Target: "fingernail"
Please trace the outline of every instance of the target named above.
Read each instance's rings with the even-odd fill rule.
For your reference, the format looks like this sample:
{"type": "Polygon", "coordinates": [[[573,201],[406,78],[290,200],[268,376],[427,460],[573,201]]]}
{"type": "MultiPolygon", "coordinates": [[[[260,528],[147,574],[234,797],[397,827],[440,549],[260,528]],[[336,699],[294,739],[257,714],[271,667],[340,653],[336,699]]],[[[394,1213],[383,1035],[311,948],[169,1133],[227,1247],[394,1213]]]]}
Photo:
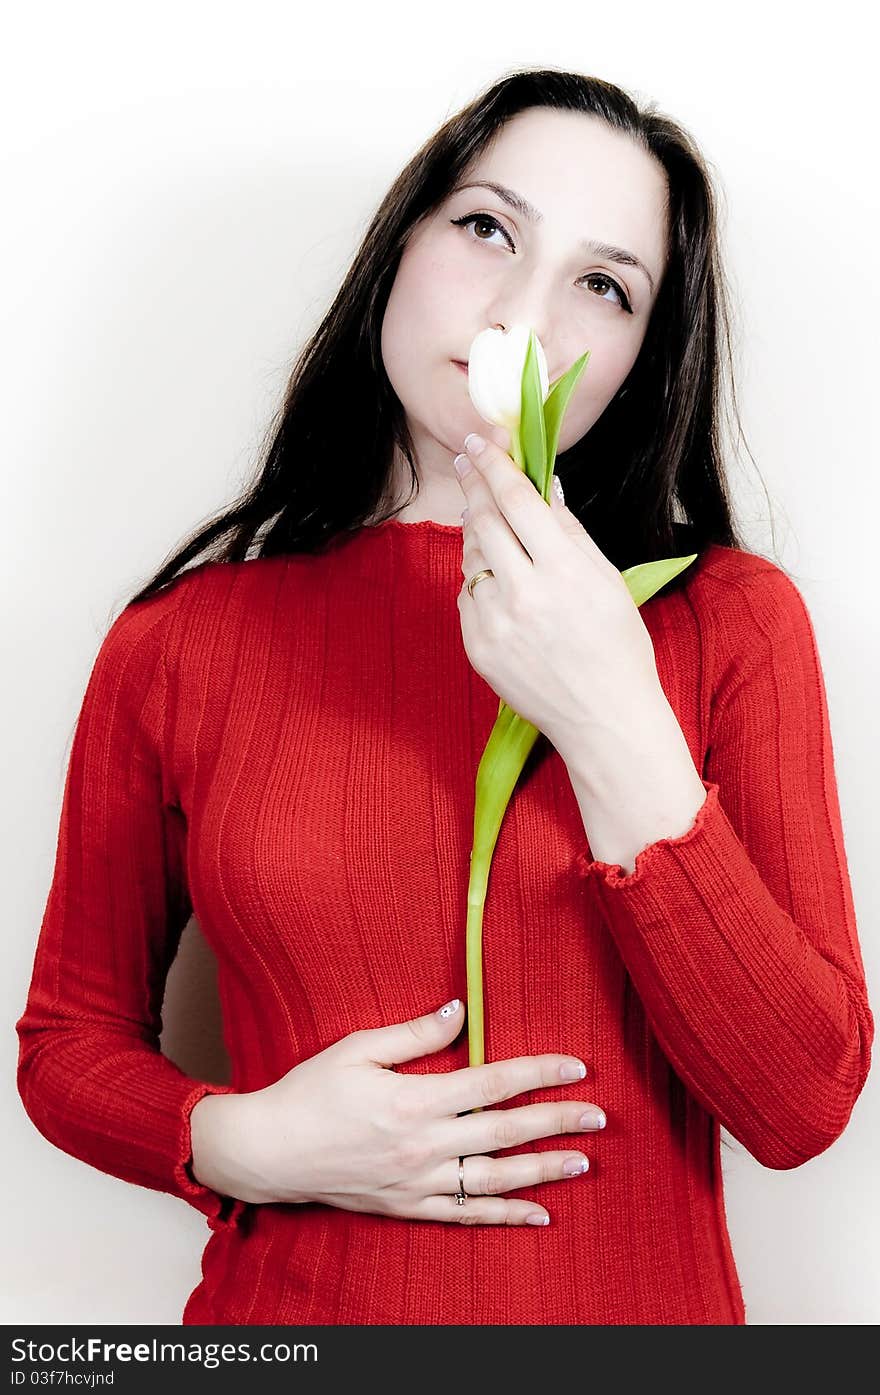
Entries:
{"type": "Polygon", "coordinates": [[[448,1019],[457,1011],[460,1001],[457,997],[439,1009],[437,1015],[442,1019],[448,1019]]]}
{"type": "Polygon", "coordinates": [[[604,1128],[606,1124],[606,1117],[603,1111],[599,1110],[592,1110],[587,1112],[581,1117],[580,1124],[580,1129],[591,1129],[604,1128]]]}
{"type": "Polygon", "coordinates": [[[466,524],[469,514],[469,510],[466,506],[462,511],[461,518],[462,525],[466,524]]]}
{"type": "Polygon", "coordinates": [[[458,477],[461,478],[470,471],[473,467],[466,454],[458,454],[453,461],[454,468],[458,477]]]}
{"type": "Polygon", "coordinates": [[[552,479],[552,485],[560,503],[564,504],[564,494],[562,486],[558,476],[554,472],[552,479]]]}
{"type": "Polygon", "coordinates": [[[486,447],[486,440],[476,433],[471,433],[465,438],[464,447],[469,454],[476,455],[480,454],[486,447]]]}
{"type": "Polygon", "coordinates": [[[531,1225],[545,1225],[549,1224],[549,1215],[542,1215],[538,1213],[531,1213],[526,1219],[527,1223],[531,1225]]]}
{"type": "Polygon", "coordinates": [[[565,1081],[571,1081],[584,1078],[586,1074],[586,1068],[584,1064],[580,1062],[566,1062],[561,1065],[560,1070],[560,1078],[565,1081]]]}
{"type": "Polygon", "coordinates": [[[588,1170],[589,1164],[587,1158],[574,1158],[566,1161],[563,1165],[563,1174],[567,1177],[572,1177],[583,1174],[588,1170]]]}

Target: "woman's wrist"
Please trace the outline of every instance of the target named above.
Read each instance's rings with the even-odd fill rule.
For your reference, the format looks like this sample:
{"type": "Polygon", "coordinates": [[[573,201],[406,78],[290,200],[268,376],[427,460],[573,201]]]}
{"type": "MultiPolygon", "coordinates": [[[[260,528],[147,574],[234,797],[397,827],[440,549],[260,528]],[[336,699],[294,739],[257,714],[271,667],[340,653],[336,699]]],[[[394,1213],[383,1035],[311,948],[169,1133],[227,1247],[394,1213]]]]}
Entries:
{"type": "Polygon", "coordinates": [[[190,1123],[192,1159],[190,1170],[196,1181],[224,1195],[250,1203],[260,1204],[277,1200],[266,1181],[261,1163],[260,1137],[251,1094],[245,1093],[205,1094],[190,1111],[190,1123]]]}

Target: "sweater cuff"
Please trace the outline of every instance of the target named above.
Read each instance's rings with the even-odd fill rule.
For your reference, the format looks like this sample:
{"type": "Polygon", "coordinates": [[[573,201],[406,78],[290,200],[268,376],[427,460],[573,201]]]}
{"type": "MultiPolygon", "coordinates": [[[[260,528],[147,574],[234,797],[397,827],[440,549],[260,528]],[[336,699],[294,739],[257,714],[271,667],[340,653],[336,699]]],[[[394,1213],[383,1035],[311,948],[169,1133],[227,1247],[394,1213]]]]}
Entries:
{"type": "Polygon", "coordinates": [[[210,1229],[216,1232],[223,1232],[237,1227],[240,1218],[248,1203],[236,1198],[226,1196],[198,1182],[191,1171],[192,1160],[191,1113],[197,1102],[208,1094],[229,1094],[238,1093],[232,1085],[201,1083],[185,1099],[182,1106],[179,1134],[176,1145],[176,1157],[174,1167],[174,1179],[178,1187],[180,1197],[208,1217],[210,1229]]]}
{"type": "Polygon", "coordinates": [[[699,857],[700,847],[706,839],[711,840],[714,825],[723,812],[718,802],[719,788],[718,783],[701,777],[707,796],[697,812],[690,828],[677,837],[663,838],[644,847],[636,856],[632,872],[627,876],[621,863],[614,864],[590,858],[585,850],[575,857],[575,871],[584,878],[591,877],[603,887],[625,891],[637,887],[647,880],[663,876],[674,850],[683,848],[692,850],[699,857]]]}

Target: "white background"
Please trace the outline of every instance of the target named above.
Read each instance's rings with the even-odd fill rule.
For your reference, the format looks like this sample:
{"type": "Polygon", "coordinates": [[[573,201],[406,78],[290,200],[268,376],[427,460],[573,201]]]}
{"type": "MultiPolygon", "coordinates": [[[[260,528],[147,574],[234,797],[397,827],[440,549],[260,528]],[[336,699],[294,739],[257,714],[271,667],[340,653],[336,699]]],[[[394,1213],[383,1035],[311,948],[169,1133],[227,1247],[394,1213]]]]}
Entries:
{"type": "MultiPolygon", "coordinates": [[[[721,195],[724,243],[737,306],[738,387],[749,450],[730,465],[750,547],[785,566],[806,598],[816,630],[828,692],[846,845],[872,1004],[879,1000],[876,832],[878,640],[876,597],[878,229],[876,82],[863,5],[697,4],[468,3],[333,5],[178,3],[30,5],[7,14],[1,71],[2,173],[3,598],[5,632],[3,849],[6,1273],[0,1306],[2,1323],[179,1323],[209,1232],[202,1216],[177,1198],[124,1184],[56,1150],[35,1131],[17,1096],[15,1023],[23,1008],[52,868],[69,742],[92,662],[112,619],[184,536],[238,492],[298,348],[324,312],[377,205],[400,168],[443,120],[511,67],[547,65],[600,75],[685,123],[710,163],[721,195]]],[[[876,1199],[877,1073],[869,1079],[845,1135],[824,1154],[793,1172],[766,1171],[741,1150],[723,1150],[728,1218],[750,1324],[868,1324],[880,1320],[880,1213],[876,1199]]],[[[193,1074],[220,1079],[211,959],[193,922],[171,973],[163,1047],[193,1074]]]]}

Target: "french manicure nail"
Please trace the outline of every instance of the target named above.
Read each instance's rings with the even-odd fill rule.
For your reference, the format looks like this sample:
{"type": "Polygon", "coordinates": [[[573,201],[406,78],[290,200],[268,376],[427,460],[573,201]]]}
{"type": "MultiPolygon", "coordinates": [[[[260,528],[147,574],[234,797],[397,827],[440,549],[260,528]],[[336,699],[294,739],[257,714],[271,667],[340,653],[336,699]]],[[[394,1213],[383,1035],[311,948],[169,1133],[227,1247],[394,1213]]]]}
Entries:
{"type": "Polygon", "coordinates": [[[560,1078],[564,1081],[571,1081],[584,1078],[586,1074],[586,1068],[584,1064],[580,1062],[566,1062],[561,1065],[560,1070],[560,1078]]]}
{"type": "Polygon", "coordinates": [[[573,1177],[581,1174],[587,1171],[589,1165],[586,1158],[568,1159],[563,1165],[563,1174],[567,1177],[573,1177]]]}
{"type": "Polygon", "coordinates": [[[606,1124],[606,1117],[603,1111],[590,1110],[584,1113],[580,1121],[580,1129],[591,1129],[604,1128],[606,1124]]]}

